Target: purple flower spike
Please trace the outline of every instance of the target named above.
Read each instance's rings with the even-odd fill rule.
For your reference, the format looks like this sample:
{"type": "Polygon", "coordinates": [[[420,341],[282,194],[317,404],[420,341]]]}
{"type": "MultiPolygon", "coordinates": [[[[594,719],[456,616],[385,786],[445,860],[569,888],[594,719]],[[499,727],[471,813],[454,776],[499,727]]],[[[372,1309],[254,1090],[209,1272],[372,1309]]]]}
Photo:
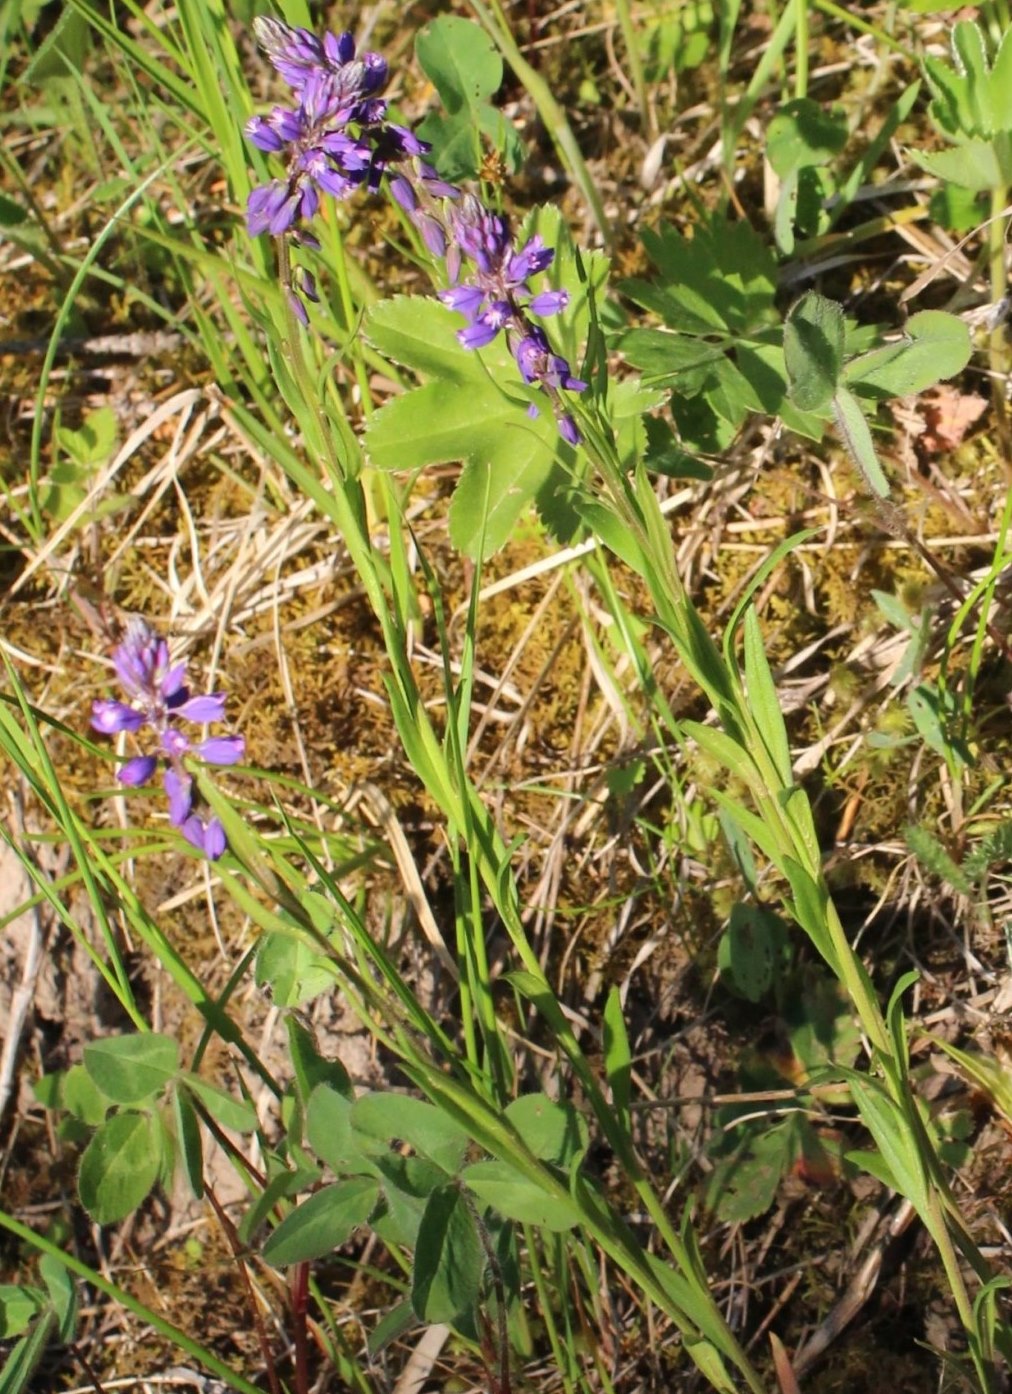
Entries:
{"type": "MultiPolygon", "coordinates": [[[[275,106],[267,116],[254,116],[246,125],[246,135],[261,151],[286,157],[286,176],[252,190],[247,207],[247,225],[251,236],[290,234],[316,215],[322,194],[343,200],[362,184],[375,190],[390,164],[423,154],[430,148],[410,131],[387,120],[387,103],[380,95],[388,79],[387,61],[378,53],[367,52],[358,58],[351,34],[326,35],[322,41],[307,30],[289,26],[278,20],[260,17],[254,21],[254,31],[269,60],[291,87],[296,106],[275,106]]],[[[410,187],[401,187],[395,196],[410,198],[410,187]]]]}
{"type": "Polygon", "coordinates": [[[164,761],[163,786],[168,800],[170,821],[213,860],[225,849],[224,832],[215,818],[205,824],[193,811],[193,780],[183,761],[192,753],[213,764],[228,765],[241,761],[245,751],[244,738],[236,734],[208,738],[194,748],[188,734],[177,724],[181,721],[202,724],[224,720],[225,698],[221,692],[192,696],[186,684],[186,669],[183,663],[171,665],[167,643],[152,632],[143,620],[132,618],[113,657],[114,670],[131,703],[102,698],[93,704],[92,726],[104,734],[136,732],[147,726],[157,739],[158,753],[144,753],[127,760],[118,771],[119,782],[131,788],[148,784],[155,775],[160,761],[164,761]],[[200,837],[191,836],[195,824],[200,837]]]}

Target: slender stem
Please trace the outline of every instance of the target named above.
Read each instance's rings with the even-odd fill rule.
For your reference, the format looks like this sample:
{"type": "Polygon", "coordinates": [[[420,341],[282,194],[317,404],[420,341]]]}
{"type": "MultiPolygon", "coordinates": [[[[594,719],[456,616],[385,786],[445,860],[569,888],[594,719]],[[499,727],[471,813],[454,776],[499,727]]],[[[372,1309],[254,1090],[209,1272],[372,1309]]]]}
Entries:
{"type": "Polygon", "coordinates": [[[643,65],[640,56],[638,43],[629,0],[616,0],[616,9],[626,51],[627,60],[638,106],[643,133],[649,138],[655,134],[655,125],[649,103],[643,65]]]}
{"type": "Polygon", "coordinates": [[[809,23],[808,0],[794,0],[795,16],[795,96],[799,99],[807,98],[809,65],[809,23]]]}
{"type": "Polygon", "coordinates": [[[569,167],[606,247],[611,245],[612,229],[594,180],[587,166],[566,115],[543,78],[524,58],[512,35],[499,6],[493,0],[494,14],[484,0],[470,0],[471,6],[483,28],[489,33],[518,78],[528,91],[562,159],[569,167]]]}

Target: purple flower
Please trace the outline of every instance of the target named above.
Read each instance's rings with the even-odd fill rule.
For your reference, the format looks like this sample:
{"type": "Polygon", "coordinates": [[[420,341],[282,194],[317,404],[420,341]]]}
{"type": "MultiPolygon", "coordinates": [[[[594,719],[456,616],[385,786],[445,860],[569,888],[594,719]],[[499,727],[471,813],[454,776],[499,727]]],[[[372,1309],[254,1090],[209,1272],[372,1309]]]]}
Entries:
{"type": "Polygon", "coordinates": [[[279,237],[314,218],[322,194],[343,200],[363,183],[374,190],[391,164],[421,155],[430,147],[405,128],[387,121],[387,103],[378,96],[388,80],[387,64],[380,54],[367,52],[358,59],[351,34],[326,34],[322,41],[305,29],[291,27],[278,20],[261,17],[253,22],[258,41],[297,99],[295,107],[276,105],[268,115],[251,117],[244,130],[253,144],[269,154],[285,154],[286,175],[252,190],[247,203],[247,224],[251,237],[266,232],[279,237]]]}
{"type": "Polygon", "coordinates": [[[521,310],[543,316],[559,313],[569,302],[568,292],[561,290],[532,295],[528,282],[530,277],[547,269],[554,257],[554,251],[546,247],[540,235],[534,235],[517,251],[506,217],[489,211],[474,195],[466,195],[448,216],[453,243],[447,258],[451,281],[458,282],[463,256],[473,262],[474,268],[468,280],[439,293],[440,299],[469,318],[470,326],[458,334],[461,343],[468,348],[482,347],[513,320],[517,330],[523,330],[521,310]],[[471,331],[477,323],[492,332],[486,337],[477,336],[471,331]]]}
{"type": "Polygon", "coordinates": [[[210,737],[195,745],[177,722],[212,723],[224,720],[225,698],[221,692],[192,696],[186,684],[185,663],[171,665],[167,642],[155,635],[141,618],[133,617],[113,658],[113,665],[128,702],[104,698],[93,702],[92,727],[104,734],[136,733],[148,726],[157,741],[157,751],[140,754],[126,761],[117,772],[120,783],[135,788],[150,783],[160,762],[164,762],[163,785],[168,800],[170,823],[181,829],[186,837],[214,860],[224,849],[224,838],[216,819],[205,821],[193,811],[192,777],[185,768],[184,757],[195,755],[214,765],[231,765],[242,759],[245,751],[244,738],[238,735],[210,737]],[[203,830],[198,840],[195,831],[197,825],[203,830]]]}

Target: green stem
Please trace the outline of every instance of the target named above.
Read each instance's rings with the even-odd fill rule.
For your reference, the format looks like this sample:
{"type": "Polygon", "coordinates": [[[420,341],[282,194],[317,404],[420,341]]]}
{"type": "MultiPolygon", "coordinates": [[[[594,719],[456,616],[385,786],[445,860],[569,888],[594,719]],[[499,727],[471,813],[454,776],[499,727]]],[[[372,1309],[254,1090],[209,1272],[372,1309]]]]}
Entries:
{"type": "Polygon", "coordinates": [[[491,8],[482,0],[470,0],[471,6],[482,26],[490,36],[530,95],[562,161],[567,165],[588,206],[590,213],[607,248],[612,243],[612,230],[594,180],[586,164],[566,115],[543,78],[524,58],[512,35],[509,24],[496,0],[491,0],[491,8]]]}
{"type": "Polygon", "coordinates": [[[648,100],[646,82],[630,6],[629,0],[616,0],[616,9],[626,51],[627,60],[639,110],[642,131],[649,138],[656,133],[648,100]]]}
{"type": "Polygon", "coordinates": [[[809,23],[808,0],[794,0],[796,30],[795,35],[795,98],[800,99],[807,97],[808,89],[809,59],[808,51],[809,45],[809,23]]]}

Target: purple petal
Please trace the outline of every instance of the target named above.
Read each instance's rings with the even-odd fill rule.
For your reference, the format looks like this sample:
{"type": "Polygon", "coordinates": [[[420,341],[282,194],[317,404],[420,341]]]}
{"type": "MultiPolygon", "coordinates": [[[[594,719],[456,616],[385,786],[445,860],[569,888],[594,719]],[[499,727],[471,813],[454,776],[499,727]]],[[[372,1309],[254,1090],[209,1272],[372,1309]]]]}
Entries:
{"type": "Polygon", "coordinates": [[[303,267],[298,275],[299,287],[302,296],[314,303],[319,303],[320,299],[314,274],[303,267]]]}
{"type": "Polygon", "coordinates": [[[189,816],[192,808],[192,779],[172,768],[167,768],[163,777],[163,785],[168,799],[170,823],[177,827],[182,826],[189,816]]]}
{"type": "Polygon", "coordinates": [[[485,297],[483,292],[480,288],[466,284],[437,292],[438,298],[452,309],[465,315],[468,319],[473,320],[478,314],[485,297]]]}
{"type": "Polygon", "coordinates": [[[209,860],[215,861],[225,852],[227,841],[223,826],[216,817],[211,817],[205,825],[203,843],[205,852],[209,860]]]}
{"type": "Polygon", "coordinates": [[[290,288],[287,294],[287,302],[296,318],[304,327],[308,327],[309,323],[309,319],[308,310],[299,295],[295,290],[290,288]]]}
{"type": "Polygon", "coordinates": [[[178,760],[190,750],[190,740],[182,731],[175,727],[169,725],[161,732],[161,746],[164,753],[169,759],[178,760]]]}
{"type": "Polygon", "coordinates": [[[184,687],[186,672],[186,662],[181,662],[166,672],[159,685],[161,694],[166,699],[170,699],[180,693],[184,687]]]}
{"type": "Polygon", "coordinates": [[[217,765],[231,765],[241,760],[245,752],[245,738],[239,735],[231,735],[209,738],[195,747],[195,753],[209,763],[217,765]]]}
{"type": "Polygon", "coordinates": [[[153,776],[158,764],[157,757],[149,755],[143,755],[131,758],[117,772],[117,777],[120,782],[131,787],[137,787],[147,784],[153,776]]]}
{"type": "Polygon", "coordinates": [[[438,259],[444,257],[446,250],[446,241],[444,231],[438,220],[430,214],[418,210],[413,216],[413,220],[421,235],[424,244],[431,255],[438,259]]]}
{"type": "Polygon", "coordinates": [[[180,716],[190,721],[202,723],[218,722],[224,719],[226,697],[224,693],[213,693],[191,698],[174,711],[174,716],[180,716]]]}
{"type": "Polygon", "coordinates": [[[545,291],[533,297],[527,307],[530,312],[541,317],[554,315],[564,309],[569,303],[569,293],[563,289],[555,291],[545,291]]]}
{"type": "Polygon", "coordinates": [[[328,32],[323,39],[323,48],[326,56],[332,66],[339,67],[351,62],[355,56],[355,42],[351,33],[346,31],[336,35],[328,32]]]}
{"type": "Polygon", "coordinates": [[[464,348],[471,350],[479,349],[488,345],[495,339],[501,326],[491,322],[487,316],[482,316],[471,325],[457,332],[457,339],[464,348]]]}
{"type": "Polygon", "coordinates": [[[285,142],[267,119],[261,116],[255,116],[246,123],[244,130],[247,137],[255,146],[265,152],[275,153],[283,149],[285,142]]]}
{"type": "Polygon", "coordinates": [[[224,830],[219,820],[213,816],[205,824],[197,814],[191,814],[180,827],[185,838],[212,861],[217,860],[223,853],[227,845],[224,830]]]}
{"type": "Polygon", "coordinates": [[[569,444],[575,447],[580,444],[582,438],[574,419],[567,413],[562,413],[557,418],[557,423],[560,434],[569,444]]]}
{"type": "Polygon", "coordinates": [[[114,734],[124,731],[135,732],[148,721],[147,715],[143,712],[113,699],[100,699],[93,703],[91,723],[93,728],[105,734],[114,734]]]}
{"type": "Polygon", "coordinates": [[[409,181],[403,175],[399,174],[389,180],[389,189],[391,194],[402,209],[409,213],[414,212],[417,206],[417,200],[413,189],[409,181]]]}

